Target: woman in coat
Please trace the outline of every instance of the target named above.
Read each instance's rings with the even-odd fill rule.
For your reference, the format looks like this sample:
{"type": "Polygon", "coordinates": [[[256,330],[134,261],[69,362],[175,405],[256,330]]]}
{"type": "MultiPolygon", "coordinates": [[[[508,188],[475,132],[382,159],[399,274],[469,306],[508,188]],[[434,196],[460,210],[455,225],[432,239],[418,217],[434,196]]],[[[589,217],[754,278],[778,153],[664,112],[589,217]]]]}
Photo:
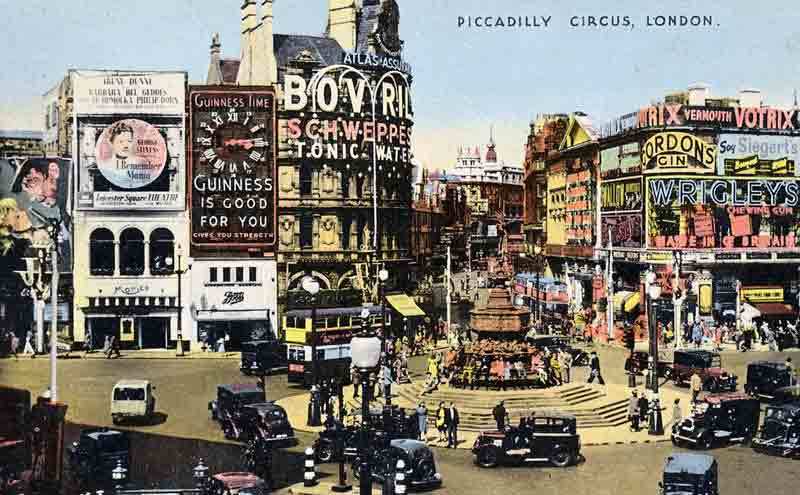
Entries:
{"type": "Polygon", "coordinates": [[[446,413],[443,401],[439,403],[436,415],[436,424],[438,432],[438,442],[447,442],[446,431],[446,420],[445,422],[446,413]]]}

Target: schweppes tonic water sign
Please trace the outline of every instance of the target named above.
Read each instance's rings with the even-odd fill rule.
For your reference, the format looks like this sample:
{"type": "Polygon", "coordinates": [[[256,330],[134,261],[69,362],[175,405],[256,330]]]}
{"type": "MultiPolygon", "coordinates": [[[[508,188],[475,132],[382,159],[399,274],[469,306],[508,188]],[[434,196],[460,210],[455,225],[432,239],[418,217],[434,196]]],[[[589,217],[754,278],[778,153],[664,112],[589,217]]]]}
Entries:
{"type": "Polygon", "coordinates": [[[717,146],[691,134],[680,132],[663,132],[654,135],[646,141],[642,149],[642,162],[645,173],[691,172],[696,173],[714,173],[717,159],[717,146]]]}

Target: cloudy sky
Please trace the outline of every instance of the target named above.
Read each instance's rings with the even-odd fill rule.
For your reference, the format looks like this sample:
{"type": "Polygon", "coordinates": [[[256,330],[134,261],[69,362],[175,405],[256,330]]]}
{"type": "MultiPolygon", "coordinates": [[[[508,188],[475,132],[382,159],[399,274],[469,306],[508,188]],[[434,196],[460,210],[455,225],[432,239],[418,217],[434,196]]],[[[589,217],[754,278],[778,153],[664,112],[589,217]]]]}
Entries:
{"type": "MultiPolygon", "coordinates": [[[[500,159],[521,163],[529,122],[538,113],[582,110],[600,121],[635,110],[667,92],[684,89],[693,82],[708,82],[715,96],[735,95],[740,88],[753,87],[763,90],[766,102],[778,106],[791,104],[793,88],[800,87],[800,9],[791,9],[789,0],[628,1],[446,0],[398,0],[401,11],[401,36],[406,40],[404,58],[414,67],[415,153],[428,168],[450,167],[459,146],[486,143],[490,124],[494,124],[500,159]],[[467,27],[469,17],[515,17],[542,25],[549,16],[548,27],[502,28],[467,27]],[[659,16],[712,16],[711,27],[647,27],[647,19],[659,16]],[[628,16],[632,27],[572,27],[571,18],[578,15],[577,21],[602,16],[628,16]]],[[[68,68],[177,69],[189,71],[191,82],[204,82],[208,61],[208,47],[212,33],[220,32],[224,56],[239,56],[239,0],[0,0],[5,26],[0,32],[4,69],[0,74],[0,128],[34,129],[40,127],[39,97],[55,84],[68,68]]],[[[328,0],[275,0],[275,32],[318,34],[325,29],[328,0]]]]}

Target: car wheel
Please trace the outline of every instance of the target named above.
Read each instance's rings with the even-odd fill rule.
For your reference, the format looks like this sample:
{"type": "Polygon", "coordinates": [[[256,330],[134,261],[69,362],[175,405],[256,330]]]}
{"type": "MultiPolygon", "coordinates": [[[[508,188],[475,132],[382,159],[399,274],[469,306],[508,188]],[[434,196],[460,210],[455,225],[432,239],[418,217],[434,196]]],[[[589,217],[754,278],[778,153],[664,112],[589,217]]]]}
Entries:
{"type": "Polygon", "coordinates": [[[703,388],[708,391],[712,392],[716,392],[718,389],[718,384],[716,380],[712,378],[707,380],[704,384],[703,388]]]}
{"type": "Polygon", "coordinates": [[[228,425],[223,425],[223,433],[225,438],[229,440],[236,440],[236,436],[234,432],[232,427],[228,425]]]}
{"type": "Polygon", "coordinates": [[[701,449],[706,450],[710,450],[713,446],[713,444],[712,439],[710,435],[705,435],[698,441],[698,445],[701,449]]]}
{"type": "Polygon", "coordinates": [[[674,436],[672,436],[671,439],[672,444],[677,447],[680,447],[682,443],[679,439],[674,436]]]}
{"type": "Polygon", "coordinates": [[[672,371],[668,368],[666,369],[665,369],[663,373],[663,377],[667,380],[671,380],[672,378],[672,371]]]}
{"type": "Polygon", "coordinates": [[[327,463],[332,461],[334,456],[334,452],[333,447],[329,444],[321,444],[316,451],[317,461],[321,463],[327,463]]]}
{"type": "Polygon", "coordinates": [[[550,462],[551,464],[557,467],[564,467],[569,466],[572,462],[572,454],[566,451],[559,451],[550,456],[550,462]]]}
{"type": "Polygon", "coordinates": [[[485,468],[493,468],[497,466],[499,462],[499,458],[500,454],[498,448],[491,446],[490,447],[486,447],[479,450],[476,460],[478,465],[485,468]]]}
{"type": "Polygon", "coordinates": [[[112,423],[115,425],[119,425],[121,422],[121,418],[115,415],[113,415],[112,418],[112,423]]]}

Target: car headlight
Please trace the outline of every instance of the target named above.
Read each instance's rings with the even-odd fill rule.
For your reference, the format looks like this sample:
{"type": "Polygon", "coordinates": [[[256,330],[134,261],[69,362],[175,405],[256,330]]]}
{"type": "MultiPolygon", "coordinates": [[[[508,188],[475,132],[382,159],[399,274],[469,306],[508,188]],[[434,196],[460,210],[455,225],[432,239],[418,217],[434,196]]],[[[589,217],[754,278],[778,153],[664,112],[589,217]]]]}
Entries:
{"type": "Polygon", "coordinates": [[[437,473],[434,474],[434,478],[437,480],[441,480],[441,474],[437,472],[437,473]]]}

